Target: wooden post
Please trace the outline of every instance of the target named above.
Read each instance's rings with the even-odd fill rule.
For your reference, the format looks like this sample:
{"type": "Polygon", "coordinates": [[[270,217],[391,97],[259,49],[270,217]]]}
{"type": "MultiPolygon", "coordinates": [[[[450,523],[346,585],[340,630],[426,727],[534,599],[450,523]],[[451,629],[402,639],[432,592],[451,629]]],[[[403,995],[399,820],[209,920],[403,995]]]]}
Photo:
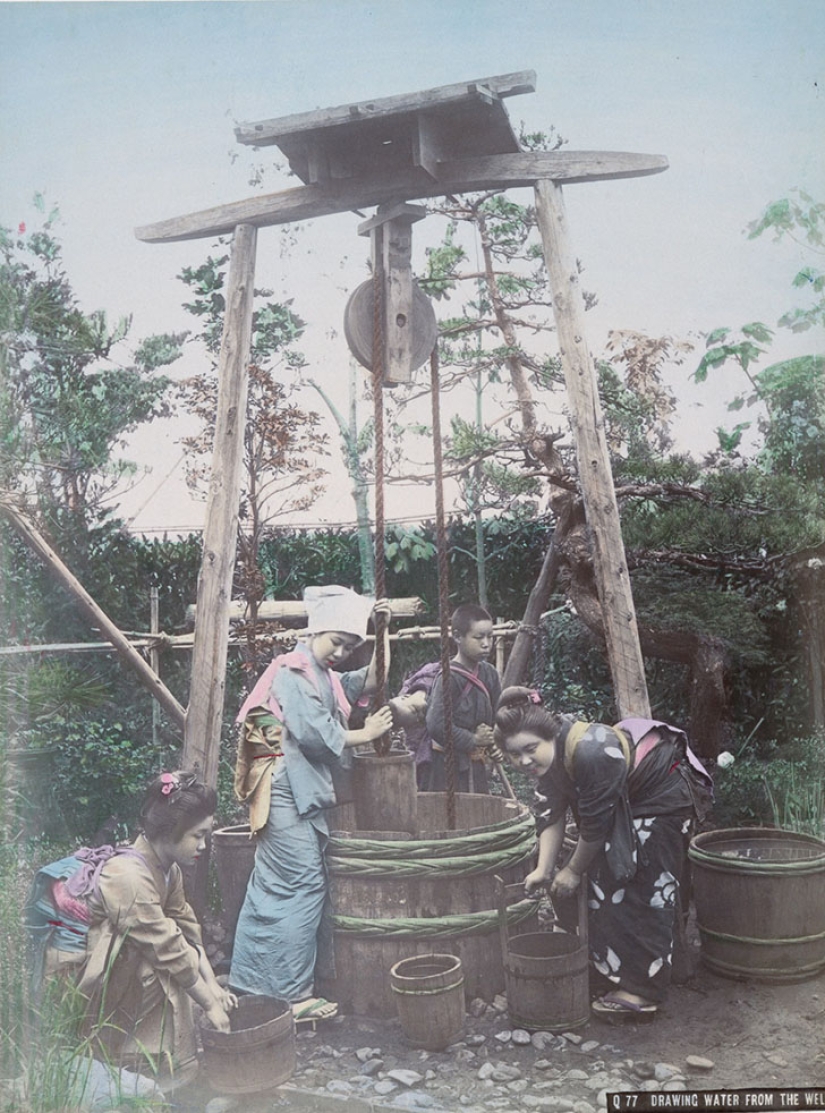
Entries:
{"type": "Polygon", "coordinates": [[[236,556],[238,519],[248,387],[248,363],[250,354],[257,229],[250,224],[239,224],[235,229],[231,250],[219,371],[219,384],[211,478],[207,503],[202,560],[197,593],[197,621],[195,626],[189,703],[186,716],[183,766],[197,770],[201,779],[214,788],[217,777],[228,646],[229,607],[236,556]]]}
{"type": "Polygon", "coordinates": [[[538,223],[551,286],[554,313],[569,403],[571,407],[581,488],[592,546],[595,575],[617,707],[621,718],[632,716],[649,717],[650,709],[638,630],[606,440],[594,364],[585,340],[584,311],[575,258],[571,250],[562,187],[552,180],[542,179],[535,184],[538,223]]]}
{"type": "MultiPolygon", "coordinates": [[[[373,271],[383,275],[383,382],[387,386],[410,382],[412,373],[416,365],[414,339],[414,302],[415,289],[411,261],[412,224],[426,217],[426,209],[422,206],[402,204],[378,206],[377,214],[358,225],[358,234],[371,237],[373,271]]],[[[430,351],[436,341],[434,335],[430,351]]]]}

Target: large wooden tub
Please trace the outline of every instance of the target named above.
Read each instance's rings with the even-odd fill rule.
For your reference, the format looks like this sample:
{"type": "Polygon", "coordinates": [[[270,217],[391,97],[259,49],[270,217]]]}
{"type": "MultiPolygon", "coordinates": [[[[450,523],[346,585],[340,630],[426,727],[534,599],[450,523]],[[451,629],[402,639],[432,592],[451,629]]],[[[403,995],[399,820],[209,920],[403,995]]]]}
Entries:
{"type": "MultiPolygon", "coordinates": [[[[320,987],[325,997],[338,1001],[343,1011],[371,1017],[394,1017],[397,1013],[389,976],[393,966],[403,959],[436,951],[461,957],[467,999],[492,997],[504,991],[504,973],[497,914],[495,874],[508,883],[519,881],[531,868],[535,843],[533,818],[527,807],[494,795],[456,794],[456,829],[448,830],[446,793],[421,793],[418,798],[418,835],[354,830],[354,810],[350,804],[336,809],[329,824],[333,833],[327,852],[334,908],[336,977],[320,987]]],[[[516,899],[508,913],[513,934],[535,928],[535,901],[516,899]]]]}

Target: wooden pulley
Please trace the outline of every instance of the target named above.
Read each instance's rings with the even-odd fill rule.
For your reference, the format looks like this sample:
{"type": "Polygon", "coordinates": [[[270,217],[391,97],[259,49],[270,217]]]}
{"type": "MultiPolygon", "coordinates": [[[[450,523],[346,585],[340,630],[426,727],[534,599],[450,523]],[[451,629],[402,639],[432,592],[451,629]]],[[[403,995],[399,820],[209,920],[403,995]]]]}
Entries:
{"type": "MultiPolygon", "coordinates": [[[[389,386],[410,382],[413,371],[426,362],[435,346],[438,331],[435,314],[430,301],[413,281],[412,288],[412,312],[398,310],[392,320],[386,322],[383,383],[389,386]]],[[[351,352],[361,365],[372,370],[374,326],[374,283],[369,279],[356,288],[348,300],[344,314],[344,333],[351,352]]],[[[393,312],[389,306],[385,306],[385,313],[393,312]]]]}

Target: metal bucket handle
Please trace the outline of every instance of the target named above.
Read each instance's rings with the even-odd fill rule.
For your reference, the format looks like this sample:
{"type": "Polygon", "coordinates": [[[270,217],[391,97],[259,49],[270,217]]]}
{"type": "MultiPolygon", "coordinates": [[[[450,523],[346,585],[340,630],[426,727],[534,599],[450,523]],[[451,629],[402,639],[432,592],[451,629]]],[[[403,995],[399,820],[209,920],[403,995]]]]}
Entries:
{"type": "MultiPolygon", "coordinates": [[[[496,874],[494,878],[498,910],[498,924],[503,956],[508,956],[510,948],[510,940],[507,916],[507,896],[524,896],[524,887],[523,882],[505,884],[500,875],[496,874]]],[[[577,933],[583,947],[588,947],[587,874],[583,873],[580,878],[577,894],[577,912],[578,918],[577,933]]],[[[534,891],[536,901],[540,898],[542,887],[534,891]]]]}

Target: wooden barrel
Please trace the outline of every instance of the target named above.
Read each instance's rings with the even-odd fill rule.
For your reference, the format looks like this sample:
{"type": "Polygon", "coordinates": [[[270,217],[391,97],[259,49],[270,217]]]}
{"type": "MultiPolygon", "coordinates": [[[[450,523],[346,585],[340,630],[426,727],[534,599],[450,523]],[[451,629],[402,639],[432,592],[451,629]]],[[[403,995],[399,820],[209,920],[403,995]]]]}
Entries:
{"type": "Polygon", "coordinates": [[[383,756],[365,751],[354,753],[353,786],[356,828],[365,831],[388,831],[415,834],[418,828],[417,809],[417,788],[413,753],[406,751],[389,753],[383,756]]]}
{"type": "Polygon", "coordinates": [[[255,841],[250,838],[250,824],[242,824],[218,829],[212,833],[212,848],[221,903],[221,922],[230,939],[234,937],[234,933],[254,863],[255,841]]]}
{"type": "Polygon", "coordinates": [[[221,1033],[202,1022],[200,1029],[204,1055],[204,1071],[211,1085],[223,1093],[242,1094],[262,1092],[283,1084],[294,1073],[296,1065],[295,1025],[290,1003],[279,999],[260,995],[244,995],[239,998],[238,1007],[230,1013],[231,1032],[221,1033]]]}
{"type": "MultiPolygon", "coordinates": [[[[347,805],[330,824],[333,833],[327,851],[334,915],[335,978],[325,979],[318,991],[338,1003],[343,1011],[371,1017],[392,1018],[397,1012],[389,972],[402,959],[433,953],[450,953],[461,959],[468,999],[481,997],[489,1001],[505,987],[497,918],[496,873],[512,884],[527,875],[535,846],[534,820],[526,806],[492,795],[456,794],[456,829],[448,829],[446,793],[420,793],[418,799],[418,833],[415,837],[391,832],[354,831],[354,811],[347,805]]],[[[514,934],[535,925],[535,902],[516,899],[508,913],[514,934]]]]}
{"type": "Polygon", "coordinates": [[[504,966],[509,1018],[513,1026],[530,1030],[564,1031],[582,1026],[588,1022],[590,1010],[589,991],[588,948],[578,935],[561,931],[547,931],[523,934],[510,940],[504,966]]]}
{"type": "Polygon", "coordinates": [[[796,981],[814,976],[825,968],[825,841],[779,828],[720,829],[695,836],[688,853],[692,864],[694,896],[703,963],[722,976],[770,981],[796,981]]]}
{"type": "Polygon", "coordinates": [[[459,1038],[463,1030],[465,1013],[464,994],[464,980],[460,958],[449,954],[432,953],[403,959],[392,967],[390,973],[391,988],[396,1000],[398,1016],[406,1038],[414,1047],[435,1051],[443,1050],[459,1038]]]}

